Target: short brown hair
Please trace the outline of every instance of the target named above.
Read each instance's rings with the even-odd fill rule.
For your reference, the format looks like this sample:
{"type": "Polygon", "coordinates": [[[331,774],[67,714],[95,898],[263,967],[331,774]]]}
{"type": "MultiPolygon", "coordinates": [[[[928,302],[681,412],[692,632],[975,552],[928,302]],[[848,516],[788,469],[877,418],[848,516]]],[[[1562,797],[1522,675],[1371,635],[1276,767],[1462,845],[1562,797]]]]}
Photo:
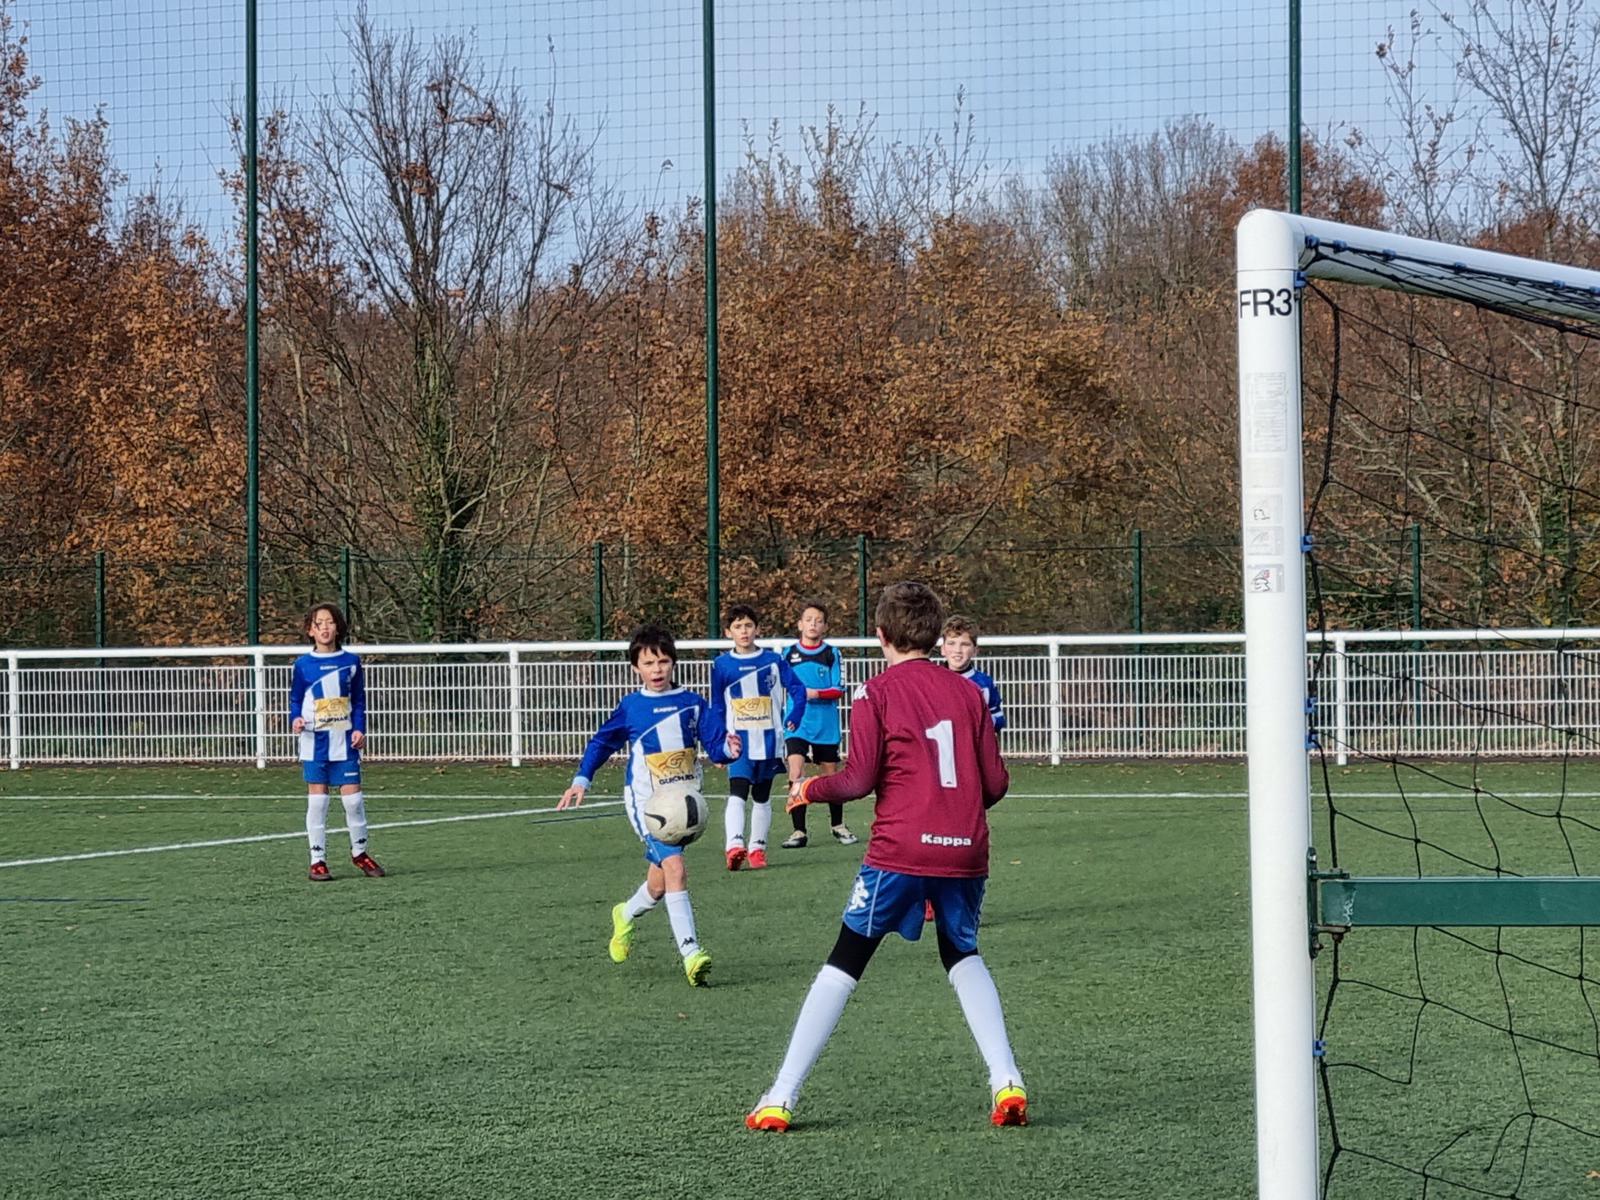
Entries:
{"type": "Polygon", "coordinates": [[[937,642],[944,616],[943,604],[937,594],[927,585],[917,582],[903,582],[886,587],[881,594],[875,612],[875,622],[885,641],[897,650],[931,652],[937,642]]]}
{"type": "Polygon", "coordinates": [[[628,649],[629,662],[636,668],[643,651],[647,649],[676,663],[677,655],[673,635],[662,626],[655,624],[647,624],[639,627],[633,632],[628,649]]]}
{"type": "Polygon", "coordinates": [[[828,608],[824,602],[814,599],[804,599],[801,604],[801,611],[799,615],[803,616],[806,611],[813,609],[817,610],[822,616],[825,623],[831,618],[828,608]]]}
{"type": "Polygon", "coordinates": [[[966,635],[976,647],[978,640],[978,626],[971,618],[957,614],[953,614],[945,620],[940,636],[947,639],[953,636],[966,635]]]}
{"type": "Polygon", "coordinates": [[[324,602],[313,605],[306,613],[303,623],[303,630],[306,636],[310,638],[312,624],[318,613],[326,610],[330,614],[336,629],[336,647],[341,649],[349,633],[349,623],[344,613],[338,605],[324,602]]]}

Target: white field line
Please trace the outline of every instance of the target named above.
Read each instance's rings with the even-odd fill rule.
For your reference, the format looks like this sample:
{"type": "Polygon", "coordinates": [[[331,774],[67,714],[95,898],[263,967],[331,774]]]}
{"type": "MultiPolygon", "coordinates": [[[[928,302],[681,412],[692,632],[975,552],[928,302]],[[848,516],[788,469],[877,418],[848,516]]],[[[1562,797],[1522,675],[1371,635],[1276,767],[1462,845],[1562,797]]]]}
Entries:
{"type": "MultiPolygon", "coordinates": [[[[303,829],[294,831],[161,845],[0,861],[0,869],[173,851],[221,847],[305,837],[303,829]]],[[[1162,791],[1144,792],[1122,791],[1116,792],[1054,793],[1013,793],[1011,798],[1061,800],[1171,799],[1245,799],[1248,793],[1236,791],[1162,791]]],[[[546,807],[374,823],[368,824],[371,830],[389,829],[551,814],[559,810],[546,807]]],[[[174,799],[242,800],[267,798],[260,795],[174,793],[70,796],[52,795],[0,797],[19,800],[80,800],[113,799],[123,801],[174,799]]],[[[495,799],[499,797],[454,794],[389,794],[384,798],[399,801],[423,799],[495,799]]],[[[1416,799],[1460,797],[1466,789],[1443,791],[1406,790],[1405,797],[1416,799]]],[[[1537,791],[1494,793],[1506,799],[1549,799],[1563,795],[1559,792],[1537,791]]],[[[1377,792],[1340,792],[1343,798],[1387,799],[1398,796],[1396,791],[1377,792]]],[[[621,801],[597,801],[588,803],[583,811],[620,806],[621,801]]],[[[1570,791],[1564,794],[1570,798],[1600,798],[1600,791],[1570,791]]],[[[534,796],[529,799],[557,799],[557,796],[534,796]]],[[[330,834],[347,833],[345,829],[330,829],[330,834]]]]}
{"type": "MultiPolygon", "coordinates": [[[[303,829],[297,831],[92,852],[78,853],[5,861],[0,861],[0,869],[203,848],[212,848],[306,837],[303,829]]],[[[557,812],[555,808],[536,808],[487,813],[461,814],[451,816],[390,822],[369,823],[369,830],[389,829],[523,816],[535,816],[557,812]]],[[[620,807],[621,801],[599,801],[590,803],[578,810],[569,810],[576,818],[593,809],[620,807]]],[[[329,828],[328,834],[347,834],[347,828],[329,828]]]]}

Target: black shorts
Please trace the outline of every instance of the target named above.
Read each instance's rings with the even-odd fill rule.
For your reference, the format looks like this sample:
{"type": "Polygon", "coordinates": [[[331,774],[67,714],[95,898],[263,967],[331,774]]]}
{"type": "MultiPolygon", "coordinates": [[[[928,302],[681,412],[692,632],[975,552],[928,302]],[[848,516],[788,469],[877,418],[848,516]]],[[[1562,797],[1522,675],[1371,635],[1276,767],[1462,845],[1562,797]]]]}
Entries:
{"type": "Polygon", "coordinates": [[[827,744],[815,744],[801,738],[789,737],[786,741],[786,751],[788,755],[798,755],[810,762],[818,764],[840,763],[839,745],[835,743],[827,744]]]}

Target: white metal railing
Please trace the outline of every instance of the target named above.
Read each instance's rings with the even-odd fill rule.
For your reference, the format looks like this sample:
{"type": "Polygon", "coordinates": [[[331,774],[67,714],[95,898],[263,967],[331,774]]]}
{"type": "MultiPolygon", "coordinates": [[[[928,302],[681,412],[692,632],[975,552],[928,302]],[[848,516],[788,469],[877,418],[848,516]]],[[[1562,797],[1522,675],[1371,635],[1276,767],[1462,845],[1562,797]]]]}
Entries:
{"type": "MultiPolygon", "coordinates": [[[[1341,764],[1364,755],[1409,756],[1600,754],[1600,629],[1333,633],[1324,648],[1309,634],[1320,735],[1341,764]]],[[[288,730],[287,695],[291,665],[303,645],[166,649],[2,650],[5,747],[8,765],[193,761],[275,763],[293,761],[297,748],[288,730]]],[[[1000,685],[1009,722],[1001,743],[1008,756],[1048,760],[1242,757],[1245,745],[1242,634],[1009,636],[984,638],[980,663],[1000,685]]],[[[351,646],[367,663],[371,760],[573,761],[621,695],[635,685],[620,642],[351,646]]],[[[681,641],[678,681],[703,693],[709,684],[710,660],[726,643],[681,641]]],[[[846,682],[860,683],[883,668],[873,640],[834,639],[846,654],[846,682]]]]}

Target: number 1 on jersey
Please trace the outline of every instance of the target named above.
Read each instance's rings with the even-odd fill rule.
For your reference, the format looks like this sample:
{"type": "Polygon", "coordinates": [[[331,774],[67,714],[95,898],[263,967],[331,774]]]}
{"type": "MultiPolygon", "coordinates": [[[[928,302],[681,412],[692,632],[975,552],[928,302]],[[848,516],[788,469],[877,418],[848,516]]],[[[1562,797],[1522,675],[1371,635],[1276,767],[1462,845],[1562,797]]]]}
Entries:
{"type": "Polygon", "coordinates": [[[947,789],[953,789],[958,786],[957,779],[953,732],[953,725],[951,719],[944,719],[924,731],[925,737],[934,742],[937,748],[939,774],[941,787],[947,789]]]}

